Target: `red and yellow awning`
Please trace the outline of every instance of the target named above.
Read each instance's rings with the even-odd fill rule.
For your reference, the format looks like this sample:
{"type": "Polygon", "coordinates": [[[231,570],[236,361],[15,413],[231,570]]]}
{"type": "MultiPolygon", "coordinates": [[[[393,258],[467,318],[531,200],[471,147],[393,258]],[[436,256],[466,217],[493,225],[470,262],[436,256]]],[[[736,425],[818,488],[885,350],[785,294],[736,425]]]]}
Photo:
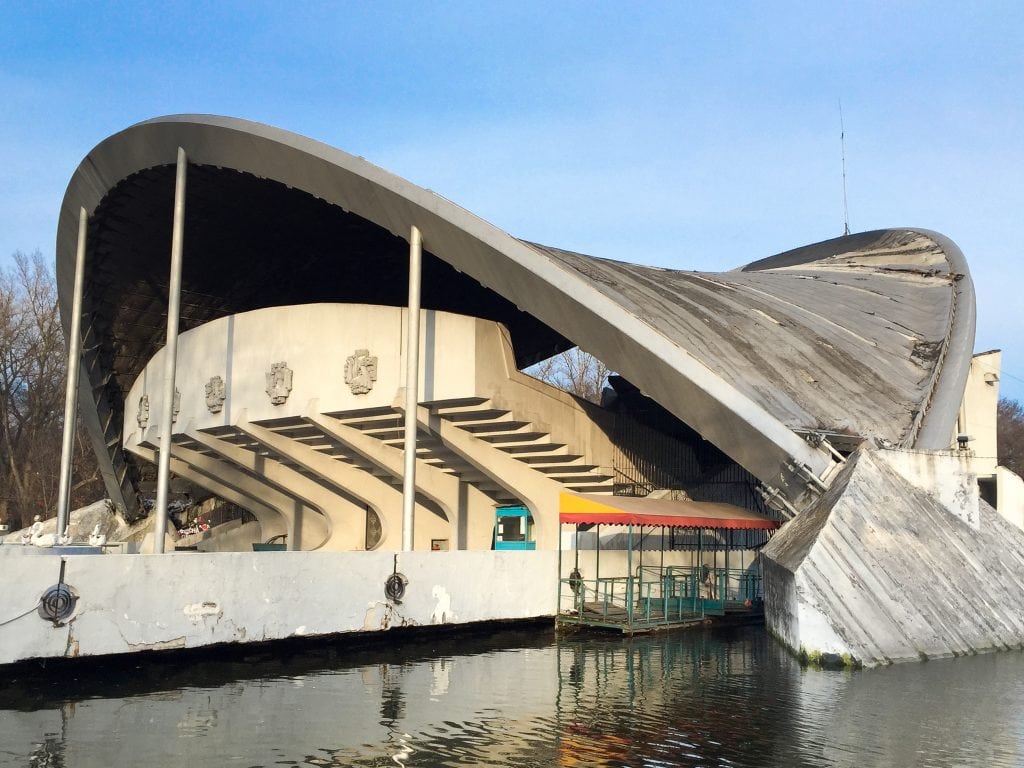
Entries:
{"type": "Polygon", "coordinates": [[[782,524],[756,513],[730,504],[681,500],[662,499],[562,492],[560,496],[560,523],[660,526],[721,529],[777,529],[782,524]]]}

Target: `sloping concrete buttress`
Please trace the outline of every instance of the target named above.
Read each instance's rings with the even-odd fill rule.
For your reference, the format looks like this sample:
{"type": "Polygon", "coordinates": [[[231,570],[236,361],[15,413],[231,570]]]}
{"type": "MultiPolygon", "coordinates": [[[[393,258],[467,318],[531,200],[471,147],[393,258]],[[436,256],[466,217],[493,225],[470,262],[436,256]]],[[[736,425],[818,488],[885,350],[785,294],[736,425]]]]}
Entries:
{"type": "Polygon", "coordinates": [[[847,465],[818,503],[785,526],[763,550],[766,620],[770,631],[795,652],[834,655],[865,666],[1024,647],[1024,587],[1018,575],[1024,571],[1024,534],[977,497],[977,484],[955,453],[928,453],[861,449],[849,458],[847,465]],[[926,479],[937,473],[947,477],[942,489],[926,479]]]}

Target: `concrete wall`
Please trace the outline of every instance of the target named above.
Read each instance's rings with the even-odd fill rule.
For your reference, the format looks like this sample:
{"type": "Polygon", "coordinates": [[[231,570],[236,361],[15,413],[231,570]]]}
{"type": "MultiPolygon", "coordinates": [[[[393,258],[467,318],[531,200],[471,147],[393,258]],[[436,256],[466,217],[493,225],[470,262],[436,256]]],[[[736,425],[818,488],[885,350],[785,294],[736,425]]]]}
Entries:
{"type": "MultiPolygon", "coordinates": [[[[999,387],[1001,360],[1001,351],[996,350],[973,355],[957,426],[957,432],[971,437],[966,447],[975,460],[974,472],[982,476],[990,476],[994,474],[997,461],[997,422],[996,415],[999,396],[999,387]]],[[[956,449],[956,435],[952,435],[951,448],[956,449]]]]}
{"type": "MultiPolygon", "coordinates": [[[[970,456],[970,469],[980,480],[995,482],[996,508],[1001,515],[1019,528],[1024,528],[1024,482],[1011,471],[998,465],[997,434],[997,413],[1001,367],[1001,351],[994,350],[973,355],[957,426],[957,433],[967,435],[970,439],[961,455],[970,456]]],[[[957,449],[956,435],[952,435],[951,448],[957,449]]]]}
{"type": "Polygon", "coordinates": [[[0,664],[41,657],[85,656],[362,631],[382,631],[396,626],[450,624],[555,615],[557,552],[371,552],[169,553],[162,555],[82,555],[61,557],[35,548],[0,546],[0,566],[11,585],[0,618],[0,664]],[[55,627],[35,612],[44,590],[57,583],[62,559],[66,562],[64,580],[80,596],[75,614],[65,626],[55,627]],[[385,599],[384,583],[396,566],[410,581],[400,606],[385,599]]]}
{"type": "Polygon", "coordinates": [[[946,454],[933,457],[922,453],[860,450],[849,459],[847,467],[817,505],[786,524],[761,552],[765,563],[765,609],[768,628],[793,649],[850,656],[866,665],[1007,648],[1024,648],[1024,619],[1019,610],[1024,603],[1024,532],[1010,524],[982,500],[974,525],[964,514],[962,499],[977,491],[975,477],[968,472],[956,473],[946,454]],[[933,477],[937,466],[949,467],[950,475],[942,479],[943,489],[932,492],[907,481],[907,477],[933,477]],[[948,493],[958,485],[962,493],[959,500],[948,493]]]}
{"type": "Polygon", "coordinates": [[[1024,479],[1005,467],[997,467],[996,474],[998,505],[998,512],[1006,519],[1019,528],[1024,529],[1024,479]]]}
{"type": "Polygon", "coordinates": [[[511,410],[520,419],[531,422],[539,429],[549,433],[553,439],[566,444],[572,452],[582,453],[587,463],[597,465],[602,472],[613,473],[614,451],[612,440],[615,416],[592,404],[517,370],[515,366],[514,355],[505,330],[501,325],[478,319],[477,338],[477,391],[488,395],[495,407],[511,410]]]}
{"type": "Polygon", "coordinates": [[[878,459],[885,462],[896,471],[910,484],[921,491],[934,495],[949,511],[974,528],[978,528],[980,499],[973,459],[967,453],[954,451],[948,452],[920,452],[891,450],[875,454],[878,459]]]}
{"type": "MultiPolygon", "coordinates": [[[[305,415],[311,400],[319,400],[318,411],[325,413],[392,406],[402,389],[405,366],[404,332],[407,311],[397,308],[371,305],[314,304],[262,309],[222,318],[181,334],[178,349],[176,384],[181,396],[175,432],[190,425],[197,430],[233,424],[242,419],[256,421],[305,415]],[[346,359],[362,348],[377,359],[377,377],[370,392],[355,394],[345,382],[346,359]],[[291,390],[285,402],[274,405],[266,391],[266,373],[278,362],[286,362],[293,373],[291,390]],[[206,383],[215,375],[224,380],[225,398],[220,412],[211,414],[206,402],[206,383]]],[[[431,310],[422,312],[421,329],[420,393],[425,401],[473,396],[477,319],[431,310]]],[[[148,433],[157,434],[162,406],[163,349],[157,352],[134,383],[125,401],[124,440],[127,445],[141,440],[137,417],[141,396],[149,395],[148,433]]]]}
{"type": "MultiPolygon", "coordinates": [[[[400,548],[402,453],[390,432],[401,432],[406,312],[400,308],[368,305],[322,304],[268,308],[223,318],[181,334],[176,382],[180,393],[171,471],[253,512],[261,524],[264,538],[287,530],[290,549],[362,550],[368,509],[381,523],[380,549],[400,548]],[[353,391],[346,380],[346,360],[359,349],[376,358],[376,379],[369,391],[353,391]],[[291,373],[291,391],[275,405],[265,388],[272,365],[285,362],[291,373]],[[214,376],[223,381],[223,401],[218,412],[207,400],[207,385],[214,376]],[[299,427],[295,437],[272,430],[299,427]]],[[[414,539],[415,549],[429,549],[434,540],[447,540],[453,549],[490,549],[496,503],[526,503],[534,516],[536,542],[545,549],[556,546],[559,495],[563,489],[611,492],[614,415],[516,371],[507,329],[497,323],[443,312],[422,311],[420,393],[422,405],[414,539]],[[493,440],[516,443],[519,430],[526,449],[580,458],[580,471],[563,470],[564,483],[533,464],[506,453],[493,440]],[[481,419],[494,421],[491,432],[471,433],[436,414],[445,408],[481,408],[481,419]],[[431,453],[441,443],[440,457],[431,453]]],[[[161,410],[162,350],[151,359],[126,396],[123,439],[126,450],[155,463],[161,410]]]]}

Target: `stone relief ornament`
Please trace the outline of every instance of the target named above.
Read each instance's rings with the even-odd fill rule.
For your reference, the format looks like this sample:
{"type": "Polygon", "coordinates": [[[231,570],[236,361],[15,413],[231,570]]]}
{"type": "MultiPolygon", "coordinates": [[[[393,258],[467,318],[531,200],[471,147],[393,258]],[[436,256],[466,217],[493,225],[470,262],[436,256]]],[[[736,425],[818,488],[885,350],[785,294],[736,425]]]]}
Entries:
{"type": "Polygon", "coordinates": [[[148,426],[149,420],[149,412],[150,410],[148,394],[144,394],[140,398],[138,407],[137,420],[140,429],[144,429],[148,426]]]}
{"type": "Polygon", "coordinates": [[[270,371],[266,374],[266,391],[269,396],[273,405],[278,405],[284,403],[287,399],[292,387],[293,371],[287,367],[287,362],[281,362],[272,364],[270,371]]]}
{"type": "Polygon", "coordinates": [[[365,349],[359,349],[346,359],[344,383],[348,384],[353,394],[366,394],[372,389],[377,377],[377,365],[378,357],[370,355],[369,350],[365,349]]]}
{"type": "Polygon", "coordinates": [[[180,391],[175,386],[172,403],[172,411],[171,422],[172,424],[176,422],[180,409],[180,397],[181,399],[180,391]]]}
{"type": "Polygon", "coordinates": [[[218,413],[222,411],[223,405],[226,398],[225,384],[221,376],[215,375],[205,384],[206,402],[208,409],[211,413],[218,413]]]}

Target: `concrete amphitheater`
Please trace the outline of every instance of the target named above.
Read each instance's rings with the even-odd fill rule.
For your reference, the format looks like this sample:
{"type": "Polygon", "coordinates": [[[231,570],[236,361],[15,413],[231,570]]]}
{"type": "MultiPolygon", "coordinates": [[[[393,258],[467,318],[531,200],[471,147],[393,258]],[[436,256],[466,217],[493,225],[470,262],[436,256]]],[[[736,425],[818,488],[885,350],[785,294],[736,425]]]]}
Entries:
{"type": "MultiPolygon", "coordinates": [[[[172,474],[247,510],[249,522],[207,542],[207,553],[146,555],[121,570],[175,582],[182,596],[195,587],[187,562],[206,575],[265,565],[249,544],[275,537],[287,540],[288,558],[265,575],[264,595],[281,579],[290,586],[261,604],[280,615],[253,632],[257,606],[226,619],[223,597],[205,601],[176,629],[74,647],[84,654],[285,636],[384,628],[400,623],[470,621],[555,614],[554,583],[568,571],[554,555],[562,540],[559,516],[567,497],[674,499],[698,505],[724,503],[782,525],[774,536],[745,540],[761,561],[767,627],[793,650],[865,665],[1010,647],[1024,643],[1024,622],[1014,608],[1024,602],[1020,479],[995,465],[994,430],[999,354],[973,356],[975,297],[966,260],[953,241],[929,229],[899,228],[843,236],[714,273],[659,268],[602,259],[514,238],[449,201],[352,155],[286,131],[232,118],[188,115],[159,118],[135,125],[101,142],[74,171],[62,205],[57,236],[57,274],[63,323],[70,329],[81,219],[86,216],[79,407],[114,507],[129,518],[142,515],[144,479],[161,454],[161,422],[171,413],[169,464],[172,474]],[[163,392],[172,218],[179,147],[187,157],[176,392],[171,408],[163,392]],[[600,404],[583,401],[527,375],[531,365],[579,345],[615,371],[600,404]],[[306,621],[265,605],[309,600],[303,586],[340,567],[361,573],[351,594],[335,595],[341,623],[306,621]],[[431,597],[400,608],[366,597],[401,558],[432,582],[431,597]],[[414,529],[403,518],[409,393],[401,375],[416,347],[414,529]],[[533,552],[495,552],[495,509],[527,509],[533,552]],[[407,339],[410,233],[423,237],[418,342],[407,339]],[[520,578],[495,607],[494,582],[520,578]],[[486,600],[472,591],[484,571],[490,581],[486,600]]],[[[82,569],[81,580],[98,582],[121,556],[82,569]]],[[[49,640],[54,655],[68,655],[70,637],[49,640]]]]}

